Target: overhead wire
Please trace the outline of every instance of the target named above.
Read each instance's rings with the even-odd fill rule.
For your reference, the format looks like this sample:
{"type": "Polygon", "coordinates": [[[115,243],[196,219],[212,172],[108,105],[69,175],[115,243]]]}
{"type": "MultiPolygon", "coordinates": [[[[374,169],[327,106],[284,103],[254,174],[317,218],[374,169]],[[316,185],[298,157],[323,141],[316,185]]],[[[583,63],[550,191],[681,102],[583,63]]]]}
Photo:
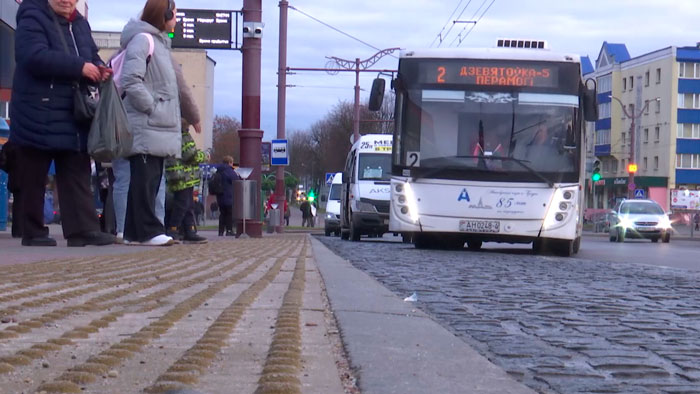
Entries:
{"type": "MultiPolygon", "coordinates": [[[[454,21],[453,23],[445,34],[445,35],[438,45],[439,48],[449,35],[450,31],[451,32],[455,25],[454,21]]],[[[472,0],[469,0],[455,20],[459,20],[466,10],[470,4],[471,4],[472,0]]]]}
{"type": "MultiPolygon", "coordinates": [[[[462,37],[462,33],[467,30],[466,25],[460,32],[452,41],[450,44],[451,47],[455,42],[455,41],[460,40],[456,46],[458,47],[471,32],[472,31],[495,2],[495,0],[491,0],[491,2],[485,10],[481,14],[477,20],[472,25],[468,32],[462,37]]],[[[472,21],[476,17],[479,12],[484,6],[488,0],[484,0],[476,11],[472,17],[472,21]]]]}
{"type": "Polygon", "coordinates": [[[437,39],[440,39],[441,42],[443,39],[441,35],[444,31],[448,24],[455,14],[464,0],[460,0],[459,2],[448,18],[444,25],[442,27],[440,31],[431,43],[429,47],[432,47],[437,39]]]}
{"type": "MultiPolygon", "coordinates": [[[[291,5],[288,5],[289,8],[300,13],[301,14],[329,28],[345,36],[362,44],[378,51],[382,50],[372,45],[337,28],[310,15],[291,5]]],[[[391,56],[397,58],[393,55],[388,55],[391,56]]]]}

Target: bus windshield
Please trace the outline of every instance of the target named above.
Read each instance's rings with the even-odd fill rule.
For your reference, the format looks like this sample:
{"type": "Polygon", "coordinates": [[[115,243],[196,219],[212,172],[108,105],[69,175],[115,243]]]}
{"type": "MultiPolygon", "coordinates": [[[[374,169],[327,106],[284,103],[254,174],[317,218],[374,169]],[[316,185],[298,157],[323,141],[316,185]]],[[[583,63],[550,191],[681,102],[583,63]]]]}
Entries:
{"type": "Polygon", "coordinates": [[[391,155],[387,153],[360,153],[359,157],[358,174],[359,180],[374,180],[389,181],[391,177],[391,155]]]}
{"type": "Polygon", "coordinates": [[[580,129],[578,117],[579,98],[575,95],[542,92],[448,89],[425,88],[415,86],[403,92],[401,114],[401,154],[397,159],[402,167],[412,167],[435,174],[435,170],[444,169],[460,174],[459,178],[469,178],[475,174],[482,178],[490,179],[488,173],[499,174],[498,179],[504,179],[503,173],[507,173],[512,180],[519,180],[523,174],[528,179],[534,173],[542,173],[556,181],[562,181],[566,178],[578,179],[578,159],[580,152],[580,129]]]}

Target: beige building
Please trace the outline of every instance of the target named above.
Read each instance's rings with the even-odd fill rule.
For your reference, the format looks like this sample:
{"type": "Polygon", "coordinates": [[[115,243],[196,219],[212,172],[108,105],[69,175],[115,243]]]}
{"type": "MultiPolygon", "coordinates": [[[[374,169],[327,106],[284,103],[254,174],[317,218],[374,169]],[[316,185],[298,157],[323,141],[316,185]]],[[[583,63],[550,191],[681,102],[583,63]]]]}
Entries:
{"type": "Polygon", "coordinates": [[[609,208],[617,199],[628,196],[629,189],[638,190],[639,196],[654,199],[667,209],[671,206],[670,196],[673,189],[700,189],[700,78],[700,47],[669,47],[631,58],[624,44],[612,44],[605,42],[601,49],[594,73],[585,76],[597,79],[599,119],[595,124],[595,133],[593,154],[600,163],[602,179],[595,184],[595,199],[589,194],[588,207],[609,208]],[[632,156],[638,169],[632,186],[628,184],[628,167],[632,156]],[[635,124],[632,131],[632,116],[635,124]]]}
{"type": "MultiPolygon", "coordinates": [[[[206,151],[212,149],[213,132],[212,134],[214,116],[213,109],[214,99],[213,95],[214,89],[214,75],[216,62],[207,55],[206,50],[198,49],[173,49],[173,55],[175,59],[182,67],[185,79],[189,84],[200,112],[202,123],[202,134],[197,134],[191,129],[191,133],[199,148],[206,151]]],[[[105,32],[93,31],[93,37],[100,51],[101,58],[106,61],[116,53],[120,47],[120,32],[105,32]]]]}

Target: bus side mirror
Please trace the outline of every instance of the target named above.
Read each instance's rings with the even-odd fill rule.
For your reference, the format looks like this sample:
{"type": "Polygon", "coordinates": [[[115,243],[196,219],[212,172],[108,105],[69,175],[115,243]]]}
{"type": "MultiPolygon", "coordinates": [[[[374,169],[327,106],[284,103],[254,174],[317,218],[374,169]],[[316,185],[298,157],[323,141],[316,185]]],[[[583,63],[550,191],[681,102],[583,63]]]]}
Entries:
{"type": "Polygon", "coordinates": [[[348,180],[347,174],[344,172],[342,172],[341,175],[341,183],[347,183],[347,178],[348,180]]]}
{"type": "Polygon", "coordinates": [[[596,89],[584,89],[584,98],[583,102],[584,108],[584,117],[585,121],[589,122],[593,122],[598,120],[598,113],[597,96],[596,89]]]}
{"type": "Polygon", "coordinates": [[[381,78],[376,78],[373,82],[372,86],[368,106],[369,111],[379,111],[382,106],[385,88],[385,80],[381,78]]]}

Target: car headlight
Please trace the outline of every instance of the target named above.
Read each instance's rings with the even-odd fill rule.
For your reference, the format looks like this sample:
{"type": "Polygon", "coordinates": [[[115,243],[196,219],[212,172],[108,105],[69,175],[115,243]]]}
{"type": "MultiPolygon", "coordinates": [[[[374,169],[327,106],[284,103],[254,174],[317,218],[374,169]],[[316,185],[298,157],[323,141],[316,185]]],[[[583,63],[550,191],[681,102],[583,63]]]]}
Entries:
{"type": "Polygon", "coordinates": [[[662,229],[669,229],[673,226],[671,226],[671,220],[666,216],[664,216],[660,218],[659,222],[658,227],[662,229]]]}
{"type": "Polygon", "coordinates": [[[327,219],[331,219],[330,220],[334,219],[334,214],[332,213],[326,213],[326,214],[325,218],[327,219]]]}
{"type": "Polygon", "coordinates": [[[634,226],[634,222],[628,218],[626,217],[621,217],[620,220],[619,226],[623,227],[625,229],[633,228],[634,226]]]}

